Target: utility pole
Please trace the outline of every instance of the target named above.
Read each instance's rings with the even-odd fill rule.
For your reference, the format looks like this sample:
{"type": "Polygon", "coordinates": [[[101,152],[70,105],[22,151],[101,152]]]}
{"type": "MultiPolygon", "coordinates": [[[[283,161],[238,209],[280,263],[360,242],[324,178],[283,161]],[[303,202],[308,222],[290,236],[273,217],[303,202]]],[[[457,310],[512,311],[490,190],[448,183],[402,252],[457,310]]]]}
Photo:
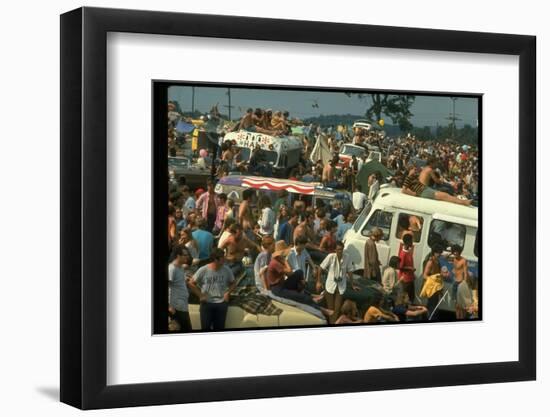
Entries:
{"type": "Polygon", "coordinates": [[[194,114],[195,110],[195,86],[192,86],[192,114],[194,114]]]}
{"type": "Polygon", "coordinates": [[[229,120],[233,120],[231,118],[231,107],[232,109],[231,100],[231,91],[229,87],[227,92],[228,98],[228,112],[229,120]]]}
{"type": "Polygon", "coordinates": [[[455,104],[458,97],[449,97],[452,101],[452,114],[447,117],[446,119],[451,121],[451,138],[454,142],[455,137],[456,127],[456,121],[459,121],[463,119],[458,118],[456,113],[455,110],[455,104]]]}
{"type": "Polygon", "coordinates": [[[452,102],[452,137],[453,141],[455,137],[456,123],[456,119],[455,106],[457,98],[458,97],[453,97],[451,98],[452,102]]]}

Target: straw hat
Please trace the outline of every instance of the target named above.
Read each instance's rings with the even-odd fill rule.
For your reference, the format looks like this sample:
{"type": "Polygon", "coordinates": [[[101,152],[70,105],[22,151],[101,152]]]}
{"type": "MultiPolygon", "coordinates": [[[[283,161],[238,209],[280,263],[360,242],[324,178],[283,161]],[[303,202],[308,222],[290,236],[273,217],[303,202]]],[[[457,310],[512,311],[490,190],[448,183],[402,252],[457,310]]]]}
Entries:
{"type": "Polygon", "coordinates": [[[285,256],[287,256],[291,249],[286,243],[284,240],[280,240],[275,243],[275,250],[272,255],[272,257],[285,256]]]}

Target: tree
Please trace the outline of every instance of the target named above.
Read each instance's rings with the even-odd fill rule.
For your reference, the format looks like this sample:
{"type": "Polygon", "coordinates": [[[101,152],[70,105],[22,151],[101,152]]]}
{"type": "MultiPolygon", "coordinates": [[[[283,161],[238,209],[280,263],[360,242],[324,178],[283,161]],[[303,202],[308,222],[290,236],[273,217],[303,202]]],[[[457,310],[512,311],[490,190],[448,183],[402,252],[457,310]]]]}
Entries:
{"type": "Polygon", "coordinates": [[[418,140],[419,139],[426,141],[430,141],[434,139],[430,126],[423,126],[425,127],[421,128],[416,127],[412,129],[411,134],[415,136],[418,140]]]}
{"type": "MultiPolygon", "coordinates": [[[[411,130],[413,126],[409,119],[414,115],[410,110],[410,109],[415,100],[416,97],[411,95],[397,95],[378,93],[370,93],[366,94],[360,93],[356,95],[361,99],[369,99],[372,104],[366,111],[365,116],[370,119],[378,121],[385,116],[390,118],[393,124],[397,124],[402,132],[409,131],[411,130]]],[[[346,94],[351,97],[351,92],[346,94]]]]}

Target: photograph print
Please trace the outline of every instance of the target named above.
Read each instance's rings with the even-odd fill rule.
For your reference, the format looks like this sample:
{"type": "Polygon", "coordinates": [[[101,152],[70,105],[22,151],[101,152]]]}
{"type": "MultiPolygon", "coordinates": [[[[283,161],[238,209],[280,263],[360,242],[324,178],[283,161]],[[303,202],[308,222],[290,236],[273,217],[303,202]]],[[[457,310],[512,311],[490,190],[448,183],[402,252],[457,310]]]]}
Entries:
{"type": "Polygon", "coordinates": [[[154,267],[155,333],[176,333],[340,326],[403,325],[420,323],[476,321],[482,318],[481,233],[481,95],[415,92],[153,81],[154,226],[154,267]]]}

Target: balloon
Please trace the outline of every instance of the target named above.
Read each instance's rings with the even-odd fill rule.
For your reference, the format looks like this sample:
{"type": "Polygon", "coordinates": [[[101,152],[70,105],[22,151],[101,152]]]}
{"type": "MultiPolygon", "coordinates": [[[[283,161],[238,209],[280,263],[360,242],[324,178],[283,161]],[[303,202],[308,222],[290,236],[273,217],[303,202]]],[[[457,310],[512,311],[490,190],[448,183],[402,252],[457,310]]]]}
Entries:
{"type": "Polygon", "coordinates": [[[378,123],[380,126],[384,126],[384,119],[380,119],[378,123]]]}

